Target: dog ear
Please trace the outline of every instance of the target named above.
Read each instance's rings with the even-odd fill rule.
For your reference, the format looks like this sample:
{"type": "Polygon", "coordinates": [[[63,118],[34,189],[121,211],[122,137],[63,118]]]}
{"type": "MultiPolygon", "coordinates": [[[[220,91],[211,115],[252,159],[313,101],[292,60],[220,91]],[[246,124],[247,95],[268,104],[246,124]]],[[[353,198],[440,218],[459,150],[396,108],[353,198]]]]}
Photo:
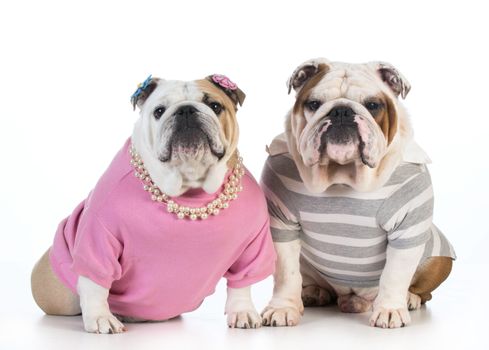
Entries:
{"type": "Polygon", "coordinates": [[[404,76],[392,65],[388,63],[384,62],[377,62],[377,71],[382,81],[387,84],[393,93],[397,96],[401,95],[404,100],[411,88],[410,84],[404,76]]]}
{"type": "Polygon", "coordinates": [[[297,67],[290,77],[287,82],[288,93],[290,94],[292,87],[296,92],[302,88],[306,82],[319,72],[322,71],[327,72],[330,68],[328,59],[322,58],[318,58],[316,59],[308,60],[297,67]]]}
{"type": "Polygon", "coordinates": [[[150,74],[144,82],[139,84],[137,89],[131,97],[131,101],[134,111],[137,105],[140,109],[143,104],[149,96],[156,88],[160,79],[158,78],[153,78],[150,74]]]}
{"type": "Polygon", "coordinates": [[[246,96],[244,92],[233,82],[226,76],[219,74],[214,74],[206,77],[205,79],[209,81],[224,92],[232,101],[237,108],[237,105],[242,106],[246,96]]]}

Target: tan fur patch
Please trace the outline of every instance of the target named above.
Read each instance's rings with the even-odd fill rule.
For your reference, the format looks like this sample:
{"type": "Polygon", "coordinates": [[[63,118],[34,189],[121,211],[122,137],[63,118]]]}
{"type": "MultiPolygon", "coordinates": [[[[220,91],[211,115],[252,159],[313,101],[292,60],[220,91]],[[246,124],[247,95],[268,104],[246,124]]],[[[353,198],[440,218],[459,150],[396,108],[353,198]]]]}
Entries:
{"type": "Polygon", "coordinates": [[[232,155],[227,164],[229,168],[233,168],[237,160],[237,155],[236,151],[239,131],[236,116],[236,106],[230,98],[229,96],[209,81],[205,79],[195,81],[200,90],[206,93],[211,101],[217,102],[222,105],[223,109],[218,116],[220,123],[222,132],[228,144],[226,152],[230,152],[232,155]]]}
{"type": "Polygon", "coordinates": [[[308,80],[302,88],[297,95],[295,103],[293,109],[293,115],[299,115],[304,116],[304,105],[307,101],[310,95],[311,90],[319,83],[329,70],[328,66],[325,64],[318,64],[318,72],[312,77],[308,80]]]}
{"type": "Polygon", "coordinates": [[[381,129],[389,145],[390,145],[396,134],[398,124],[396,111],[389,97],[382,93],[373,100],[380,102],[384,106],[378,115],[374,116],[374,119],[381,129]]]}
{"type": "Polygon", "coordinates": [[[423,264],[419,266],[413,278],[409,291],[420,296],[423,303],[431,299],[431,292],[437,288],[450,274],[452,267],[452,258],[448,257],[430,257],[423,264]]]}

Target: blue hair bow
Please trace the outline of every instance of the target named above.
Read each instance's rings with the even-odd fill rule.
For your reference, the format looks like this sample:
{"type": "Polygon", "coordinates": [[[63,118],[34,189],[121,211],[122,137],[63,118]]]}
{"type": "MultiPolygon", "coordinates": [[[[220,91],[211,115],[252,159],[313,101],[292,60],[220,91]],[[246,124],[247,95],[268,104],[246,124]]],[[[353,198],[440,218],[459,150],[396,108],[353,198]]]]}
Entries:
{"type": "Polygon", "coordinates": [[[143,83],[138,84],[137,90],[131,95],[131,103],[135,106],[138,98],[149,85],[152,81],[152,75],[150,74],[143,83]]]}

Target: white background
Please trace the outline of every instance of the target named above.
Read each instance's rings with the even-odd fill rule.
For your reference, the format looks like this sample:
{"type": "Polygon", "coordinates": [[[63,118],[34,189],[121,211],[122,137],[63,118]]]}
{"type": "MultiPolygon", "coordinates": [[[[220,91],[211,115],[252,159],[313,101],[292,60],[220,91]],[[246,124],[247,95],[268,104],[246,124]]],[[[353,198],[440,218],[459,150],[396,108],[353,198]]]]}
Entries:
{"type": "MultiPolygon", "coordinates": [[[[489,60],[487,51],[488,13],[482,2],[346,1],[246,2],[181,1],[82,1],[5,1],[0,4],[0,140],[2,164],[0,175],[0,348],[40,347],[50,345],[82,347],[100,344],[106,347],[188,345],[195,339],[202,346],[208,344],[201,339],[217,339],[212,345],[266,347],[274,341],[297,348],[305,341],[321,344],[341,343],[364,349],[374,339],[409,346],[433,344],[471,344],[479,348],[489,344],[488,335],[477,332],[487,328],[487,252],[489,228],[487,219],[489,191],[487,88],[489,60]],[[288,96],[284,83],[296,66],[307,59],[321,56],[340,61],[359,62],[381,60],[393,63],[411,82],[412,89],[405,102],[412,119],[417,140],[434,161],[430,167],[435,189],[435,222],[451,240],[459,256],[452,277],[435,295],[435,299],[416,315],[414,326],[392,332],[366,328],[367,316],[342,315],[334,308],[306,312],[305,323],[294,329],[262,329],[256,332],[228,331],[223,324],[224,287],[220,283],[217,293],[206,301],[201,309],[169,323],[133,326],[124,336],[99,338],[82,334],[80,318],[56,318],[43,316],[29,296],[29,275],[32,265],[50,245],[57,225],[87,194],[131,132],[138,113],[132,111],[129,99],[137,84],[149,74],[169,79],[194,80],[213,73],[226,74],[246,92],[247,98],[238,115],[241,131],[239,147],[249,169],[258,178],[266,155],[264,146],[283,129],[284,115],[293,102],[293,96],[288,96]]],[[[264,306],[271,293],[271,280],[257,286],[255,296],[259,308],[264,306]]]]}

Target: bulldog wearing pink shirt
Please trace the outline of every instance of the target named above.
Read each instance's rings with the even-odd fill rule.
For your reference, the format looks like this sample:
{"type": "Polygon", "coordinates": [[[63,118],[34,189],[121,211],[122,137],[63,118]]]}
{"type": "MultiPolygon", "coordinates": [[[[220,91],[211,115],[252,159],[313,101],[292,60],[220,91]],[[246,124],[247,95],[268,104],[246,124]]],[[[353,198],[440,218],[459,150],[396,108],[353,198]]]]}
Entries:
{"type": "Polygon", "coordinates": [[[201,80],[186,82],[149,78],[140,85],[132,97],[133,106],[141,110],[131,138],[126,141],[92,191],[59,226],[52,246],[34,267],[32,274],[32,290],[35,301],[47,315],[82,315],[86,331],[97,333],[119,333],[126,330],[121,321],[165,320],[196,309],[207,295],[212,294],[220,278],[227,278],[228,292],[225,310],[229,327],[254,328],[261,326],[261,319],[250,298],[250,286],[273,273],[276,258],[269,229],[269,220],[264,196],[256,182],[244,167],[237,151],[238,129],[236,118],[237,106],[243,103],[245,94],[225,76],[214,75],[201,80]]]}

